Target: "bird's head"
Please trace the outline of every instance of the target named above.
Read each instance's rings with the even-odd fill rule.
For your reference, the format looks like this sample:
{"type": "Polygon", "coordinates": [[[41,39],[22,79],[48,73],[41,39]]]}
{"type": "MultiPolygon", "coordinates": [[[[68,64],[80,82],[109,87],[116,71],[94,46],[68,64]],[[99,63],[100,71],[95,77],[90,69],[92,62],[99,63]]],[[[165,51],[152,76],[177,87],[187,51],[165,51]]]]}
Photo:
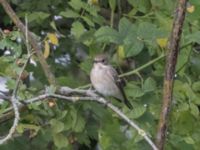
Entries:
{"type": "Polygon", "coordinates": [[[98,56],[97,54],[93,61],[94,65],[107,65],[108,64],[108,60],[107,56],[103,54],[99,54],[98,56]]]}

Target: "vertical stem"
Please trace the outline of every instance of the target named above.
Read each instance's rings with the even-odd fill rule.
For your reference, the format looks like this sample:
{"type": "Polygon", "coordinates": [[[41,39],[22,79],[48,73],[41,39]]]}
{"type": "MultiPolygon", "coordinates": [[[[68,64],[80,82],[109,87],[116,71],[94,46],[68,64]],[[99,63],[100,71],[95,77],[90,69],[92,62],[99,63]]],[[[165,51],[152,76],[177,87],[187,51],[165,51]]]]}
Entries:
{"type": "Polygon", "coordinates": [[[175,72],[175,68],[177,61],[178,54],[180,41],[182,32],[183,24],[185,17],[186,8],[187,0],[178,0],[178,4],[176,10],[175,19],[174,17],[173,27],[171,33],[170,40],[169,38],[168,53],[166,59],[165,73],[163,89],[163,100],[162,109],[160,114],[160,118],[157,133],[156,139],[157,147],[160,149],[158,150],[162,150],[164,149],[165,139],[166,139],[167,123],[169,116],[169,114],[171,103],[173,91],[173,81],[175,72]]]}

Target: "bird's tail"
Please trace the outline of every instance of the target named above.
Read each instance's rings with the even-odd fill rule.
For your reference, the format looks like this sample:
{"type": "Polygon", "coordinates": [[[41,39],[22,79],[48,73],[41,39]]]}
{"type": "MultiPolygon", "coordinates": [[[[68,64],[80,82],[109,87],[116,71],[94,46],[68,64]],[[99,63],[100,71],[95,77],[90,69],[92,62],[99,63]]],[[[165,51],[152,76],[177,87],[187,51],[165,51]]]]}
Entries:
{"type": "Polygon", "coordinates": [[[129,102],[123,89],[123,88],[119,82],[116,82],[117,85],[122,95],[121,94],[122,98],[121,101],[123,98],[123,101],[125,104],[129,109],[133,109],[133,107],[130,102],[129,102]]]}
{"type": "Polygon", "coordinates": [[[124,102],[129,109],[133,109],[133,107],[131,103],[130,103],[125,97],[124,102]]]}

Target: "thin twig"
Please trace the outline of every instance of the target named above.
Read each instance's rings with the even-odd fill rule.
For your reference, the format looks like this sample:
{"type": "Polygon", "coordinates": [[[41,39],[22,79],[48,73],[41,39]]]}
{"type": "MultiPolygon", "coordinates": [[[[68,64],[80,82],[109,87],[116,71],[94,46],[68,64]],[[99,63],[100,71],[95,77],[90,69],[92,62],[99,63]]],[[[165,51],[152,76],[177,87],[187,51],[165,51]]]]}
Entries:
{"type": "Polygon", "coordinates": [[[129,72],[121,74],[120,76],[119,74],[119,77],[123,77],[131,75],[136,74],[140,71],[149,66],[153,64],[159,60],[165,57],[165,54],[164,53],[162,54],[156,58],[139,67],[129,72]]]}

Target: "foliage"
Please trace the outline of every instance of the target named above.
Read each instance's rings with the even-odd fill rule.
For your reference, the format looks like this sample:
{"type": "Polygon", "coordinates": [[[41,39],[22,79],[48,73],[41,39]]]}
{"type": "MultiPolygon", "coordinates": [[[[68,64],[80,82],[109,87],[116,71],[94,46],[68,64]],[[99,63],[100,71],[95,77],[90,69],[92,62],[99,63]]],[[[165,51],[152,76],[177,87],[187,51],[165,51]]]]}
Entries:
{"type": "MultiPolygon", "coordinates": [[[[11,0],[12,5],[19,17],[24,20],[27,15],[29,30],[36,34],[34,36],[40,40],[44,50],[44,55],[59,84],[72,87],[80,87],[90,82],[88,78],[92,63],[92,57],[97,53],[106,52],[110,57],[111,63],[122,72],[130,71],[147,64],[148,67],[135,74],[125,77],[126,85],[125,90],[128,97],[134,107],[133,111],[128,110],[124,105],[114,101],[112,102],[120,107],[130,118],[135,120],[146,132],[155,137],[162,97],[162,86],[165,63],[164,59],[160,59],[152,65],[148,65],[149,61],[153,60],[167,51],[167,40],[170,34],[173,20],[175,4],[173,0],[111,0],[107,1],[99,0],[70,0],[66,1],[62,0],[53,1],[39,0],[11,0]]],[[[91,102],[74,104],[58,101],[55,106],[49,107],[48,102],[40,102],[30,105],[27,111],[22,111],[20,123],[17,129],[17,136],[11,141],[4,145],[0,146],[0,149],[56,149],[60,150],[65,149],[73,149],[74,146],[79,145],[80,149],[84,149],[82,145],[89,147],[86,149],[92,149],[92,141],[97,140],[100,147],[104,150],[116,150],[127,149],[143,150],[150,149],[147,143],[140,137],[136,131],[130,128],[121,120],[111,112],[98,104],[95,104],[91,102]]],[[[200,36],[200,19],[199,15],[200,11],[200,4],[199,0],[191,0],[188,6],[176,71],[174,90],[173,104],[170,116],[169,127],[166,148],[167,150],[176,149],[198,149],[200,145],[200,123],[199,110],[200,102],[199,98],[200,84],[199,80],[200,66],[200,56],[199,52],[200,36]]],[[[27,51],[24,38],[20,32],[12,23],[1,7],[2,19],[0,22],[1,28],[0,39],[0,52],[1,56],[0,63],[0,75],[7,78],[7,88],[12,90],[15,84],[15,80],[19,73],[26,57],[27,51]]],[[[22,101],[38,95],[40,91],[48,84],[46,79],[36,57],[32,56],[31,62],[27,67],[20,85],[19,97],[22,101]],[[30,80],[28,76],[32,76],[30,80]]],[[[10,127],[11,121],[1,123],[1,133],[6,133],[10,127]]],[[[0,106],[1,114],[10,105],[6,102],[0,106]]]]}

